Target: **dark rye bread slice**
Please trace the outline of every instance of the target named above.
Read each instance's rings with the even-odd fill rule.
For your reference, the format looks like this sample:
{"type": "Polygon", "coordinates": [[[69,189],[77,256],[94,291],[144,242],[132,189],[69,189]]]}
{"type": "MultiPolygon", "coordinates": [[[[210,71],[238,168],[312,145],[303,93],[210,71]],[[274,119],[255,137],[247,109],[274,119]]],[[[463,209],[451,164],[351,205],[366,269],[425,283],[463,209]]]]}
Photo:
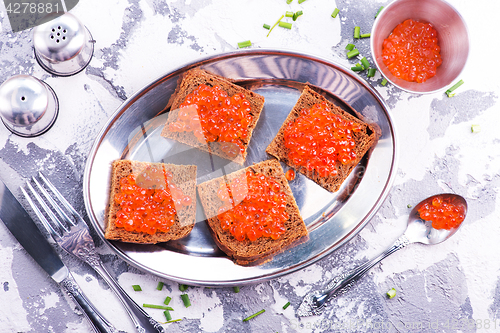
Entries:
{"type": "Polygon", "coordinates": [[[353,169],[368,151],[371,148],[377,143],[377,135],[375,127],[350,114],[326,99],[326,98],[315,91],[306,84],[297,102],[291,111],[273,140],[266,149],[266,152],[281,161],[297,170],[330,192],[336,192],[353,169]],[[289,150],[285,147],[284,140],[284,132],[288,124],[292,122],[299,117],[300,113],[303,109],[311,108],[314,104],[323,102],[324,100],[327,104],[332,112],[359,124],[362,126],[362,130],[354,133],[356,160],[348,164],[343,164],[337,161],[337,168],[338,172],[336,176],[330,175],[323,177],[319,176],[317,172],[309,171],[305,168],[294,164],[289,157],[289,150]]]}
{"type": "Polygon", "coordinates": [[[220,177],[203,183],[198,185],[198,194],[202,203],[209,227],[214,240],[220,249],[233,259],[237,264],[244,265],[254,262],[260,259],[267,259],[272,255],[282,251],[288,247],[295,244],[301,238],[308,235],[307,229],[301,216],[297,205],[279,162],[275,160],[267,160],[237,171],[230,174],[225,177],[220,177]],[[222,203],[217,194],[220,185],[225,182],[229,182],[248,170],[252,170],[253,172],[260,173],[273,178],[280,184],[281,190],[287,195],[287,202],[286,211],[290,217],[285,224],[286,231],[277,241],[267,237],[261,237],[254,241],[246,239],[243,241],[236,240],[234,236],[228,232],[223,230],[220,225],[220,221],[217,216],[218,210],[222,203]]]}
{"type": "Polygon", "coordinates": [[[237,85],[225,78],[208,72],[199,68],[195,68],[184,73],[179,80],[181,80],[166,106],[171,108],[164,128],[161,133],[162,136],[195,147],[199,149],[233,161],[242,164],[246,158],[247,153],[246,149],[250,141],[252,134],[264,105],[264,97],[254,92],[237,85]],[[251,112],[252,120],[248,127],[248,137],[241,141],[245,149],[243,153],[236,156],[230,156],[221,150],[219,142],[200,143],[192,132],[173,132],[169,131],[168,125],[177,119],[179,106],[184,102],[185,98],[197,88],[201,83],[211,87],[218,86],[227,93],[229,97],[242,92],[251,105],[251,112]]]}
{"type": "Polygon", "coordinates": [[[177,209],[177,215],[175,223],[171,227],[169,232],[157,232],[152,235],[141,232],[131,232],[127,231],[123,228],[116,227],[114,222],[116,218],[116,214],[121,207],[115,203],[114,197],[119,191],[119,183],[122,178],[134,173],[136,177],[149,166],[159,166],[163,163],[153,163],[125,160],[118,160],[113,162],[112,169],[109,203],[106,218],[105,238],[111,240],[116,240],[124,242],[134,243],[153,244],[182,238],[188,235],[194,227],[196,210],[196,175],[197,167],[193,165],[183,165],[163,164],[166,170],[173,173],[172,182],[182,190],[183,194],[189,196],[192,200],[192,204],[181,209],[177,209]]]}

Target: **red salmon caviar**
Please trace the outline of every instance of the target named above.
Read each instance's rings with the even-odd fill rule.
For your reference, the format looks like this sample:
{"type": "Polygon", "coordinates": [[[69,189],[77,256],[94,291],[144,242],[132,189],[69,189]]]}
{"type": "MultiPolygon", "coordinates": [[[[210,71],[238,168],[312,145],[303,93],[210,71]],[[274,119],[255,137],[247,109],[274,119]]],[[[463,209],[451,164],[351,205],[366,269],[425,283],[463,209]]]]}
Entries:
{"type": "Polygon", "coordinates": [[[465,207],[460,203],[455,202],[452,198],[438,196],[433,198],[431,202],[424,203],[418,210],[419,215],[423,220],[432,221],[433,228],[438,229],[450,229],[458,227],[461,224],[465,217],[465,207]]]}
{"type": "Polygon", "coordinates": [[[252,120],[250,103],[246,98],[244,94],[239,93],[229,97],[227,93],[218,86],[210,87],[204,84],[200,84],[193,92],[186,96],[184,102],[180,105],[177,120],[169,125],[169,130],[173,132],[192,132],[200,143],[206,144],[208,142],[222,142],[221,148],[224,152],[233,157],[240,153],[244,153],[244,146],[241,140],[246,140],[249,134],[248,127],[252,120]]]}
{"type": "Polygon", "coordinates": [[[285,174],[286,179],[289,181],[291,181],[295,179],[295,171],[293,169],[289,169],[285,174]]]}
{"type": "Polygon", "coordinates": [[[128,231],[142,232],[152,234],[159,232],[168,232],[175,221],[177,212],[175,207],[180,208],[190,205],[192,200],[189,196],[183,195],[182,190],[177,187],[171,182],[172,174],[163,168],[152,167],[147,169],[136,177],[132,174],[121,179],[119,192],[115,196],[115,202],[121,207],[116,215],[115,225],[128,231]]]}
{"type": "Polygon", "coordinates": [[[304,167],[309,171],[316,171],[321,177],[334,176],[338,173],[336,166],[337,162],[347,164],[355,160],[357,156],[354,150],[356,144],[353,137],[353,133],[361,130],[361,125],[332,113],[326,103],[323,102],[314,106],[309,109],[304,109],[295,121],[289,123],[284,132],[284,144],[289,151],[289,157],[293,164],[304,167]]]}
{"type": "Polygon", "coordinates": [[[280,184],[272,178],[259,173],[254,173],[250,170],[233,180],[228,184],[222,183],[218,191],[218,196],[223,202],[218,212],[218,217],[220,221],[222,229],[230,232],[238,241],[242,241],[246,239],[254,241],[261,237],[269,237],[273,239],[278,239],[286,230],[284,224],[290,218],[286,210],[286,194],[282,192],[280,184]]]}
{"type": "Polygon", "coordinates": [[[424,23],[408,19],[397,26],[389,36],[383,43],[383,61],[393,75],[407,81],[421,83],[436,75],[436,70],[442,63],[436,30],[428,23],[424,23]]]}

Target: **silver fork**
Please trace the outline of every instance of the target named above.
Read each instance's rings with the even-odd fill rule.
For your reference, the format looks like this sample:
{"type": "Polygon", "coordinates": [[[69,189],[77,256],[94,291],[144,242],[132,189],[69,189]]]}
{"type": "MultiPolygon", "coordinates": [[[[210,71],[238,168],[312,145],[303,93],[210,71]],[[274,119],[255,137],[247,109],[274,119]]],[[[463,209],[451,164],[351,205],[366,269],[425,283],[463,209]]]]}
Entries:
{"type": "Polygon", "coordinates": [[[165,332],[164,328],[150,316],[135,302],[130,297],[107,271],[95,249],[95,246],[87,225],[83,219],[54,186],[43,174],[39,172],[38,177],[45,186],[42,186],[36,177],[32,177],[33,187],[30,182],[25,183],[27,187],[45,213],[45,216],[24,189],[22,189],[24,195],[37,216],[52,237],[64,250],[86,262],[104,279],[117,296],[122,303],[133,322],[138,332],[142,333],[151,332],[165,332]],[[50,190],[57,199],[59,203],[50,195],[46,188],[50,190]],[[46,216],[48,216],[53,223],[50,223],[46,216]],[[66,210],[62,209],[60,205],[64,206],[66,210]],[[52,208],[48,206],[47,201],[52,208]]]}

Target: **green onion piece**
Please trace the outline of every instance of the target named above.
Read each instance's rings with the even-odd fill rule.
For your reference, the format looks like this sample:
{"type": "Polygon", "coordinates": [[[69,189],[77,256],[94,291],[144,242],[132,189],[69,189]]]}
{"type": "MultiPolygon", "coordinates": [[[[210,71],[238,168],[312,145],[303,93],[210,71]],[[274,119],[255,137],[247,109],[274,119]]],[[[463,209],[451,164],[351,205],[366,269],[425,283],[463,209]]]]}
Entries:
{"type": "Polygon", "coordinates": [[[190,299],[189,301],[189,296],[186,294],[181,294],[181,299],[182,299],[184,304],[186,308],[190,306],[191,306],[190,299]]]}
{"type": "Polygon", "coordinates": [[[237,287],[233,287],[233,289],[235,293],[239,293],[240,289],[240,288],[236,286],[237,287]]]}
{"type": "Polygon", "coordinates": [[[292,25],[291,23],[285,22],[280,21],[279,23],[279,27],[290,29],[291,29],[292,25]]]}
{"type": "Polygon", "coordinates": [[[290,304],[290,302],[287,302],[283,307],[284,311],[290,304]]]}
{"type": "Polygon", "coordinates": [[[296,21],[297,18],[303,14],[303,11],[297,11],[297,12],[293,14],[293,21],[296,21]]]}
{"type": "Polygon", "coordinates": [[[347,55],[348,59],[349,59],[358,55],[359,55],[359,49],[358,51],[355,47],[354,49],[348,52],[347,55]]]}
{"type": "Polygon", "coordinates": [[[339,12],[339,10],[340,9],[336,8],[335,9],[331,15],[331,17],[336,18],[339,12]]]}
{"type": "Polygon", "coordinates": [[[413,205],[409,204],[408,203],[407,208],[411,208],[412,206],[413,205]]]}
{"type": "Polygon", "coordinates": [[[374,77],[376,72],[376,68],[369,68],[367,73],[367,77],[374,77]]]}
{"type": "Polygon", "coordinates": [[[371,33],[367,33],[366,34],[362,34],[361,33],[360,38],[367,38],[371,36],[371,33]]]}
{"type": "Polygon", "coordinates": [[[171,307],[164,306],[160,305],[148,304],[144,303],[143,306],[143,307],[148,308],[159,309],[172,311],[175,310],[171,307]]]}
{"type": "Polygon", "coordinates": [[[391,299],[395,297],[396,295],[396,290],[397,289],[393,288],[387,292],[387,296],[391,299]]]}
{"type": "Polygon", "coordinates": [[[299,5],[300,4],[304,2],[305,1],[307,0],[298,0],[299,5]]]}
{"type": "Polygon", "coordinates": [[[165,322],[165,324],[170,323],[181,321],[183,319],[175,319],[177,320],[172,320],[165,322]]]}
{"type": "Polygon", "coordinates": [[[384,7],[385,6],[381,6],[377,12],[375,16],[376,19],[377,17],[384,7]]]}
{"type": "Polygon", "coordinates": [[[455,95],[450,93],[452,93],[452,92],[464,83],[463,80],[461,80],[459,81],[454,85],[446,91],[446,95],[447,93],[448,97],[451,97],[455,95]]]}
{"type": "Polygon", "coordinates": [[[164,283],[162,282],[158,282],[158,284],[156,288],[158,290],[162,290],[164,285],[164,283]]]}
{"type": "Polygon", "coordinates": [[[385,86],[387,83],[388,82],[386,78],[383,78],[382,82],[381,83],[382,86],[385,86]]]}
{"type": "Polygon", "coordinates": [[[142,291],[142,287],[141,289],[140,285],[132,285],[133,290],[136,291],[142,291]]]}
{"type": "Polygon", "coordinates": [[[169,304],[172,298],[168,296],[167,296],[165,300],[164,299],[164,304],[167,305],[169,304]]]}
{"type": "Polygon", "coordinates": [[[286,11],[285,16],[286,17],[293,17],[294,13],[291,11],[286,11]]]}
{"type": "Polygon", "coordinates": [[[263,24],[263,28],[267,29],[268,31],[270,29],[270,25],[266,24],[263,24]]]}
{"type": "Polygon", "coordinates": [[[169,311],[167,310],[165,310],[164,313],[166,320],[167,321],[173,320],[172,319],[172,317],[169,311]]]}
{"type": "Polygon", "coordinates": [[[179,291],[183,292],[183,291],[187,290],[189,286],[184,284],[180,284],[179,287],[179,291]]]}
{"type": "Polygon", "coordinates": [[[350,70],[357,71],[361,71],[365,69],[361,66],[354,66],[350,68],[352,69],[350,70]]]}
{"type": "Polygon", "coordinates": [[[357,25],[354,29],[354,37],[355,39],[359,39],[360,37],[360,27],[358,26],[357,25]]]}
{"type": "Polygon", "coordinates": [[[348,45],[344,48],[347,50],[352,51],[355,47],[355,45],[353,44],[346,44],[348,45]]]}
{"type": "Polygon", "coordinates": [[[270,33],[274,28],[278,23],[279,25],[279,23],[284,16],[283,14],[278,21],[272,26],[266,37],[268,37],[270,33]]]}
{"type": "Polygon", "coordinates": [[[289,4],[294,0],[286,0],[286,3],[289,4]]]}
{"type": "Polygon", "coordinates": [[[238,45],[239,48],[243,48],[251,46],[252,44],[250,40],[246,40],[248,41],[239,42],[238,45]]]}
{"type": "Polygon", "coordinates": [[[471,132],[473,133],[477,133],[481,131],[481,129],[480,125],[472,125],[471,128],[471,132]]]}
{"type": "Polygon", "coordinates": [[[365,69],[366,69],[370,67],[370,64],[366,58],[367,57],[363,57],[361,60],[361,63],[365,69]]]}
{"type": "Polygon", "coordinates": [[[261,310],[258,312],[242,320],[245,321],[243,322],[248,321],[253,318],[265,312],[265,309],[264,309],[262,310],[261,310]]]}

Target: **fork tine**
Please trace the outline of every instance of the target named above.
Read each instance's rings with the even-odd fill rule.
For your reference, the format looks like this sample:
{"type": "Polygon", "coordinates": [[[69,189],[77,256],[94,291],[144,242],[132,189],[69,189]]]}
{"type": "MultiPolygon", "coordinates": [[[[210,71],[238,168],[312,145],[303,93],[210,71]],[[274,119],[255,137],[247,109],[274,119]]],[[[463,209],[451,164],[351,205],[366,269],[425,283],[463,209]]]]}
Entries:
{"type": "MultiPolygon", "coordinates": [[[[33,201],[26,191],[22,186],[21,190],[24,196],[35,213],[39,219],[42,223],[48,233],[54,238],[62,237],[62,236],[59,232],[59,230],[56,231],[48,221],[42,213],[38,207],[33,201]]],[[[32,187],[28,182],[27,185],[28,189],[29,188],[32,193],[36,193],[32,187]]]]}
{"type": "MultiPolygon", "coordinates": [[[[45,198],[50,204],[54,210],[58,213],[61,218],[62,219],[71,225],[75,226],[75,224],[71,218],[61,209],[59,205],[51,196],[45,188],[41,185],[40,184],[35,177],[32,177],[32,179],[39,191],[40,192],[42,193],[45,198]]],[[[56,218],[58,223],[67,231],[69,231],[64,224],[62,224],[60,220],[54,215],[54,218],[56,218]]]]}
{"type": "Polygon", "coordinates": [[[70,211],[73,216],[79,221],[83,221],[83,220],[79,214],[69,203],[64,197],[50,181],[40,172],[38,174],[40,178],[47,187],[55,194],[58,199],[68,211],[70,211]]]}

